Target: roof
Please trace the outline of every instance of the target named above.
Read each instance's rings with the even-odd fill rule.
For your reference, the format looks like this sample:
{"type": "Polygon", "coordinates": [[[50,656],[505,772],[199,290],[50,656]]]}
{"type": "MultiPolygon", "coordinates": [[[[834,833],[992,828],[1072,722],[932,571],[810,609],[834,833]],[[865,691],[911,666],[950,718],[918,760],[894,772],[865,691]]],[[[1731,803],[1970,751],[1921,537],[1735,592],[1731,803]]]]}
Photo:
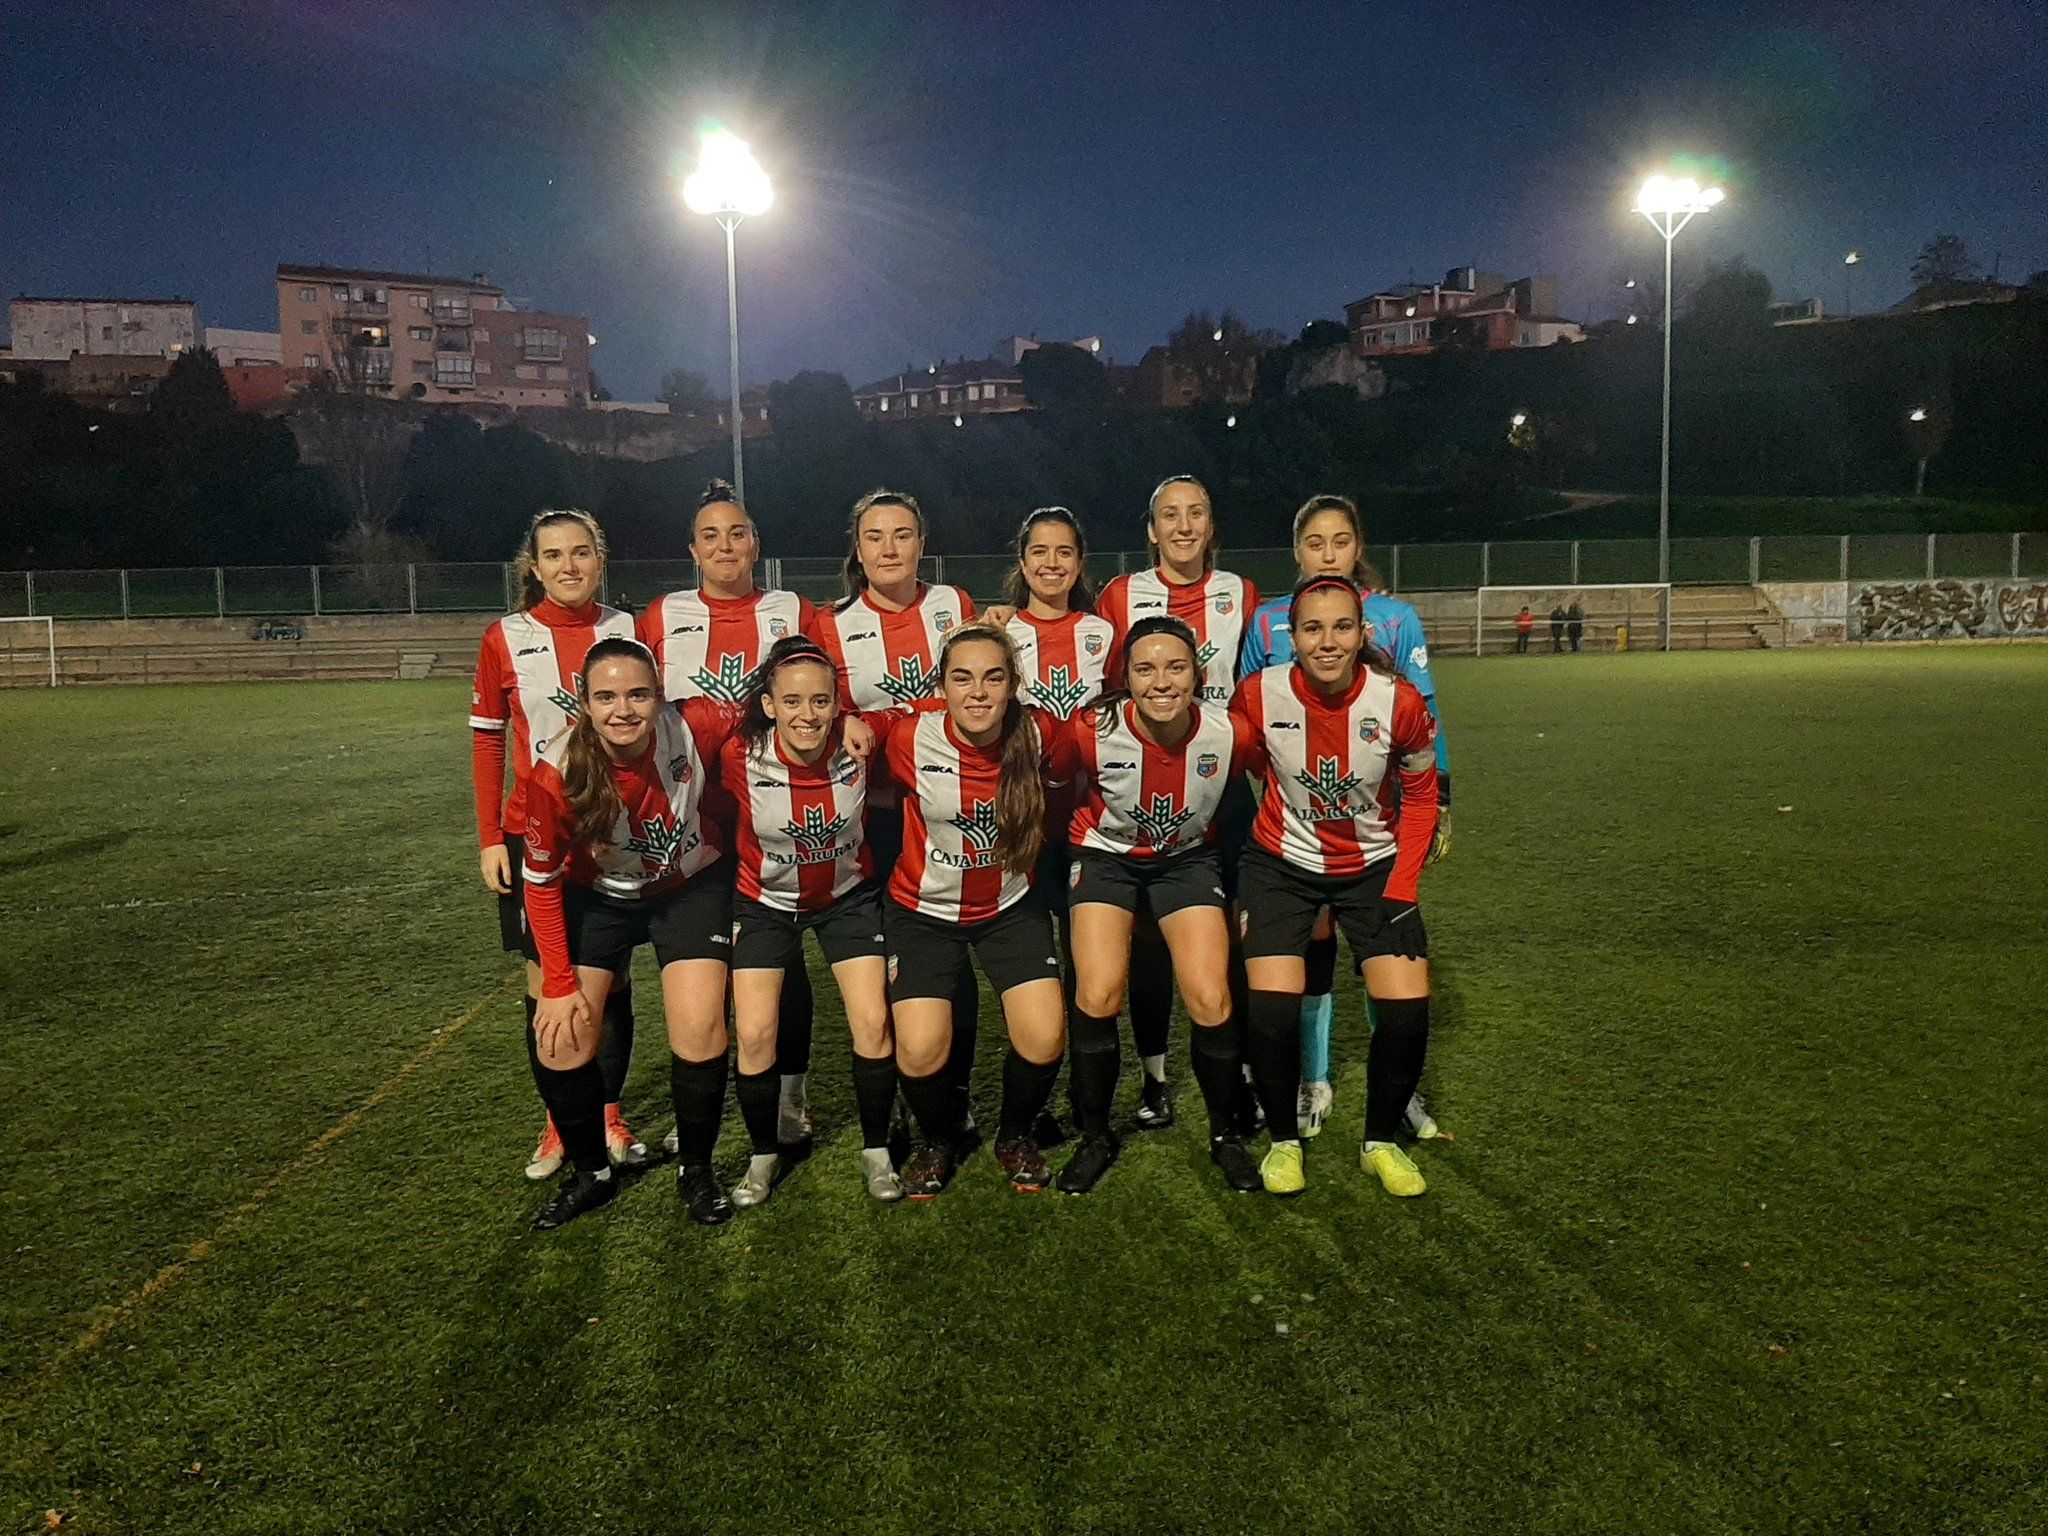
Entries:
{"type": "Polygon", "coordinates": [[[344,268],[319,265],[280,263],[275,270],[279,279],[308,277],[320,280],[365,280],[407,286],[467,288],[500,296],[505,292],[502,288],[476,277],[457,277],[367,269],[344,268]]]}
{"type": "Polygon", "coordinates": [[[995,381],[1022,384],[1022,376],[1015,366],[998,360],[978,359],[936,364],[933,368],[903,372],[856,388],[855,395],[870,395],[944,386],[954,386],[995,381]]]}
{"type": "Polygon", "coordinates": [[[104,304],[134,306],[158,306],[169,307],[194,305],[195,301],[183,297],[155,298],[41,296],[20,294],[9,302],[15,303],[84,305],[89,304],[104,304]]]}

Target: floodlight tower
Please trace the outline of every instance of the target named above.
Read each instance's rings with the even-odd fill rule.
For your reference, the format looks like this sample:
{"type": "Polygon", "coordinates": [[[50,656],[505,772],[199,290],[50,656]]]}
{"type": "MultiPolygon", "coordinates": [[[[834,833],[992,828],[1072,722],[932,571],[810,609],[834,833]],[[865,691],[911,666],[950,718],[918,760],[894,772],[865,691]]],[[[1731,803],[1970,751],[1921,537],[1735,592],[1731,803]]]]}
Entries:
{"type": "Polygon", "coordinates": [[[1672,309],[1672,248],[1676,235],[1692,218],[1722,203],[1726,194],[1717,186],[1703,188],[1692,178],[1674,179],[1660,174],[1647,178],[1640,190],[1634,207],[1658,230],[1664,241],[1664,314],[1659,519],[1659,584],[1669,584],[1669,478],[1670,456],[1672,309]]]}
{"type": "Polygon", "coordinates": [[[742,218],[766,213],[773,201],[772,185],[745,142],[721,127],[704,133],[700,141],[697,168],[685,179],[681,194],[690,211],[715,218],[725,233],[730,355],[730,399],[734,493],[744,506],[740,355],[737,303],[735,231],[742,218]]]}

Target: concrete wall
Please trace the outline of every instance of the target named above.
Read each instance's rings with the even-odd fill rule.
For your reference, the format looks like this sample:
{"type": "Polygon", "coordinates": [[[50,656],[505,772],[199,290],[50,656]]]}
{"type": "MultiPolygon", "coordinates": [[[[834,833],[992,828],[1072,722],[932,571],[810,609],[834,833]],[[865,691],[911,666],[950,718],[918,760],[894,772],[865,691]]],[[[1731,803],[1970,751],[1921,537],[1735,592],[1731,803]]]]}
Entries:
{"type": "Polygon", "coordinates": [[[280,364],[282,360],[281,339],[279,332],[212,327],[205,327],[204,345],[214,353],[222,368],[239,364],[280,364]]]}
{"type": "Polygon", "coordinates": [[[1757,588],[1787,619],[1785,632],[1786,644],[1803,645],[1839,642],[1846,639],[1847,583],[1837,582],[1765,582],[1757,588]]]}
{"type": "Polygon", "coordinates": [[[61,361],[76,353],[116,356],[167,357],[199,345],[200,330],[196,303],[182,300],[160,301],[73,299],[42,299],[24,297],[9,301],[13,357],[22,360],[61,361]]]}
{"type": "Polygon", "coordinates": [[[1847,628],[1850,638],[1870,641],[2019,638],[2048,638],[2048,579],[1945,579],[1856,585],[1848,598],[1847,628]]]}

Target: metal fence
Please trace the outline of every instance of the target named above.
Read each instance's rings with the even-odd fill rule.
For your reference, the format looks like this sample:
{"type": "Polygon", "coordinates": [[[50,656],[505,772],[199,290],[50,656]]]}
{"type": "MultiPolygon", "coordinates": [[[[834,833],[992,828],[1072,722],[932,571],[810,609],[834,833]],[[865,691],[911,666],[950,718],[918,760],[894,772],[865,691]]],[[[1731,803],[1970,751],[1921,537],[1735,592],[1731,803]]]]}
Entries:
{"type": "MultiPolygon", "coordinates": [[[[496,563],[416,563],[0,572],[0,615],[66,618],[199,618],[506,611],[516,595],[511,566],[496,563]]],[[[1676,539],[1671,542],[1671,580],[1678,585],[1752,584],[1763,581],[1905,580],[1947,577],[2048,576],[2048,533],[1966,533],[1933,535],[1810,535],[1676,539]]],[[[1494,586],[1647,583],[1657,580],[1656,540],[1436,542],[1388,546],[1372,552],[1390,591],[1410,593],[1494,586]]],[[[613,561],[607,570],[605,600],[637,607],[665,592],[696,584],[692,561],[613,561]]],[[[927,557],[925,578],[960,585],[985,602],[997,596],[1014,562],[1008,554],[927,557]]],[[[819,601],[841,593],[839,558],[764,558],[761,580],[819,601]]],[[[1228,550],[1224,563],[1265,591],[1282,591],[1293,583],[1296,568],[1290,549],[1228,550]]],[[[1091,555],[1088,572],[1096,582],[1152,563],[1147,551],[1091,555]]]]}

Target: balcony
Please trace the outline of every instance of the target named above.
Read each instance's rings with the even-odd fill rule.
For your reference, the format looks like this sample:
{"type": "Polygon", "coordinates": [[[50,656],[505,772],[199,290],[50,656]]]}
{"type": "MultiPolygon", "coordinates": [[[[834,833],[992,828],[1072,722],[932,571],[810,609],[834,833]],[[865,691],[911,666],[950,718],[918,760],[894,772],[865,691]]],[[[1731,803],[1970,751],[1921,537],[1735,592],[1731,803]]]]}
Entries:
{"type": "Polygon", "coordinates": [[[388,317],[389,307],[385,300],[348,300],[342,307],[342,316],[349,319],[384,319],[388,317]]]}
{"type": "Polygon", "coordinates": [[[474,351],[473,332],[466,326],[449,326],[440,330],[435,337],[434,348],[437,353],[469,354],[474,351]]]}
{"type": "Polygon", "coordinates": [[[446,324],[469,325],[472,319],[472,308],[466,298],[458,300],[437,298],[433,305],[433,317],[437,323],[446,324]]]}

